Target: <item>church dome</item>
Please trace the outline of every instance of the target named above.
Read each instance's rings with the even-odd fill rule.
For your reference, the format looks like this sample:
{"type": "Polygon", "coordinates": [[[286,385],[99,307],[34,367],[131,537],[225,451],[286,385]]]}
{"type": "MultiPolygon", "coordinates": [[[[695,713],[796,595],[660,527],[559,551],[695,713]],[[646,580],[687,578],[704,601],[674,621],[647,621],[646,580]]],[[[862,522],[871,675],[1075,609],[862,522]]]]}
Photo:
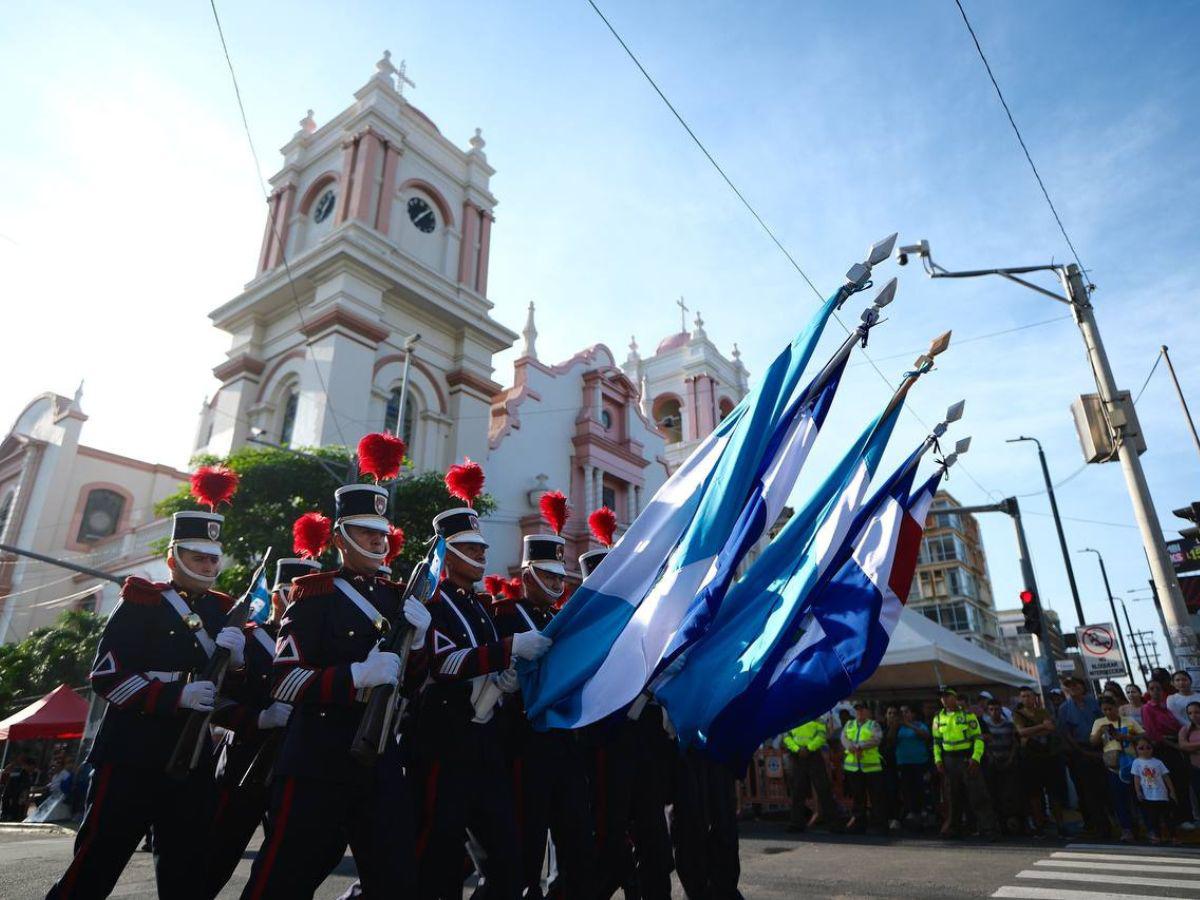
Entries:
{"type": "Polygon", "coordinates": [[[656,351],[656,355],[685,346],[690,340],[690,334],[685,331],[681,331],[664,338],[659,344],[656,351]]]}

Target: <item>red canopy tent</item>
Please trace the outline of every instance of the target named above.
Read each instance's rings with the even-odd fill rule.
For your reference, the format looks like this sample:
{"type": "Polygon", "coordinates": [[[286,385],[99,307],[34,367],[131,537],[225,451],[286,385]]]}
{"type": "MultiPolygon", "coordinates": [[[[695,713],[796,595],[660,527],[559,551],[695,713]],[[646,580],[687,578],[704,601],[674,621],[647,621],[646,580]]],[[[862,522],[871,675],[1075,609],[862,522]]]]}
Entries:
{"type": "Polygon", "coordinates": [[[37,739],[71,740],[82,737],[90,704],[64,683],[37,701],[0,722],[0,741],[15,741],[37,739]]]}

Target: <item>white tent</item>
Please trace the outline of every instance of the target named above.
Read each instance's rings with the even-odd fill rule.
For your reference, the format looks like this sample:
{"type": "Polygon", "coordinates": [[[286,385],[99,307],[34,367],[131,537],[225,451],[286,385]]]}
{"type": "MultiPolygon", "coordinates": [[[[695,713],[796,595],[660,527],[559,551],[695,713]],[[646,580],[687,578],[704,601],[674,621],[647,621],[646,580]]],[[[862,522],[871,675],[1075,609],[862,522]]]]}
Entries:
{"type": "Polygon", "coordinates": [[[932,688],[937,686],[1012,685],[1037,684],[1035,678],[934,622],[915,610],[905,608],[896,626],[887,650],[877,671],[861,686],[860,691],[879,691],[913,688],[932,688]]]}

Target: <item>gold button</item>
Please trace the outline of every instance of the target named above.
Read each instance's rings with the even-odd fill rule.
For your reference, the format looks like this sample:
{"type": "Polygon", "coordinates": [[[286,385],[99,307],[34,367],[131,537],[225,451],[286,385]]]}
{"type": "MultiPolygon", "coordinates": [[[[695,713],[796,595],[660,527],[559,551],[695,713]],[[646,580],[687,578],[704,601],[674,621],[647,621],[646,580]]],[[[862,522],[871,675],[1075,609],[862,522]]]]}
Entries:
{"type": "Polygon", "coordinates": [[[348,636],[353,637],[354,635],[354,631],[352,630],[350,630],[347,632],[348,636]]]}

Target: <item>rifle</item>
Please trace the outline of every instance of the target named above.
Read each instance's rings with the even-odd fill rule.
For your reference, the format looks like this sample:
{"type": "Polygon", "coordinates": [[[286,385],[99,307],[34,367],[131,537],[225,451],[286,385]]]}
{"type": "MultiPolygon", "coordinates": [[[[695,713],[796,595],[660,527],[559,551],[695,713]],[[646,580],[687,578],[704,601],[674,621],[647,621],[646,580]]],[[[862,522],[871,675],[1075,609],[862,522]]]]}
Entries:
{"type": "MultiPolygon", "coordinates": [[[[167,775],[179,779],[186,778],[198,763],[203,746],[209,735],[209,725],[213,711],[191,710],[188,716],[166,768],[167,775]]],[[[229,612],[223,627],[242,628],[248,619],[250,595],[264,570],[271,552],[269,547],[242,596],[229,612]]],[[[199,679],[211,681],[215,686],[214,707],[230,662],[230,653],[226,648],[216,647],[199,679]]]]}
{"type": "Polygon", "coordinates": [[[247,788],[253,786],[264,786],[269,784],[273,771],[274,761],[287,730],[285,727],[273,729],[261,744],[256,754],[244,773],[238,784],[239,788],[247,788]]]}
{"type": "MultiPolygon", "coordinates": [[[[398,685],[381,685],[369,689],[366,698],[366,707],[350,749],[351,758],[363,766],[373,765],[386,749],[387,741],[394,733],[401,716],[405,699],[398,685]]],[[[437,585],[439,573],[433,571],[441,542],[436,540],[428,554],[414,568],[401,599],[401,616],[405,601],[413,596],[423,603],[427,603],[437,585]]],[[[414,629],[402,619],[403,625],[392,629],[380,639],[378,650],[396,653],[400,660],[400,677],[402,682],[407,666],[414,629]]]]}

